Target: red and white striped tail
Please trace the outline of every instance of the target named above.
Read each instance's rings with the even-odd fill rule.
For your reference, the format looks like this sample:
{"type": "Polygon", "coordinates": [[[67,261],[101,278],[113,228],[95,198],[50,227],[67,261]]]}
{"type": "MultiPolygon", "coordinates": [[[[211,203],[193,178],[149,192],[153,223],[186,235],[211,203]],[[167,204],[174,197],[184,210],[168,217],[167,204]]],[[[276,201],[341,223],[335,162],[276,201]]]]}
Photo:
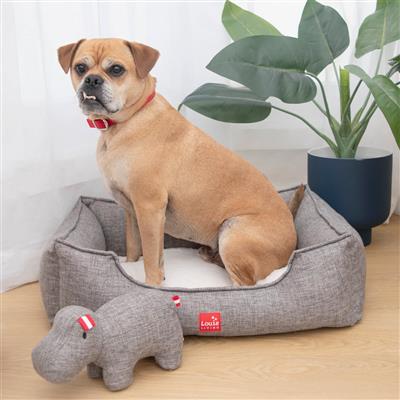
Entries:
{"type": "Polygon", "coordinates": [[[96,326],[95,322],[89,313],[85,315],[80,317],[77,321],[81,325],[82,329],[86,332],[92,329],[96,326]]]}
{"type": "Polygon", "coordinates": [[[180,296],[176,295],[173,295],[175,296],[171,296],[173,297],[171,298],[175,304],[175,305],[177,308],[181,307],[181,300],[180,296]]]}

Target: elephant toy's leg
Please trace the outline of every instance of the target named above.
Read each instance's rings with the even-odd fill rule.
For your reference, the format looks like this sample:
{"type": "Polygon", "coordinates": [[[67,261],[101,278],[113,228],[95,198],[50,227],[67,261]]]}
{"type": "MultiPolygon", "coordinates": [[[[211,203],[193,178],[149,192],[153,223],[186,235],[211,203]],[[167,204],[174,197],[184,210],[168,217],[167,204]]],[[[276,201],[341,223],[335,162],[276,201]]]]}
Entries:
{"type": "Polygon", "coordinates": [[[108,368],[110,369],[104,368],[103,371],[103,379],[106,386],[109,390],[114,391],[122,390],[130,386],[133,382],[133,372],[134,364],[128,368],[120,369],[114,367],[108,368]]]}
{"type": "Polygon", "coordinates": [[[182,357],[182,345],[180,345],[179,348],[176,348],[173,350],[166,351],[159,354],[155,356],[155,360],[160,367],[167,370],[172,370],[176,369],[181,365],[182,357]]]}
{"type": "Polygon", "coordinates": [[[101,378],[103,374],[102,368],[98,366],[93,363],[89,363],[91,364],[88,364],[87,369],[88,376],[93,379],[101,378]]]}

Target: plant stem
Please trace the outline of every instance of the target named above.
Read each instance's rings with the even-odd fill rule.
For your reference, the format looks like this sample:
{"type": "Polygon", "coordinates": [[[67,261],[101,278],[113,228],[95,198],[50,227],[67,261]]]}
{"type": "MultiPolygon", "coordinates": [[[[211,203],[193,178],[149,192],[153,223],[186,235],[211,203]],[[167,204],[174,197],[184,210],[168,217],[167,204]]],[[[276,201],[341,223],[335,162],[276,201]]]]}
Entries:
{"type": "Polygon", "coordinates": [[[316,100],[312,100],[312,101],[317,108],[326,116],[327,116],[327,114],[325,110],[316,100]]]}
{"type": "MultiPolygon", "coordinates": [[[[366,107],[371,96],[371,91],[369,91],[367,96],[362,106],[357,113],[358,118],[358,120],[354,120],[353,119],[353,123],[357,123],[359,122],[357,121],[361,119],[362,114],[364,111],[366,107]]],[[[375,71],[375,76],[378,74],[382,58],[383,54],[383,46],[380,50],[379,56],[375,71]]],[[[368,113],[367,111],[367,113],[366,116],[368,113]]]]}
{"type": "Polygon", "coordinates": [[[357,148],[359,144],[366,129],[368,122],[365,125],[361,124],[355,132],[351,139],[347,145],[346,150],[346,152],[352,151],[355,155],[357,148]]]}
{"type": "Polygon", "coordinates": [[[360,110],[359,119],[361,119],[362,114],[364,111],[368,103],[371,96],[371,92],[369,91],[367,96],[360,110]]]}
{"type": "MultiPolygon", "coordinates": [[[[382,58],[383,52],[383,46],[380,51],[378,61],[376,67],[375,73],[374,75],[376,76],[378,74],[382,58]]],[[[365,109],[371,96],[371,92],[370,90],[365,101],[361,109],[362,109],[361,113],[360,114],[360,118],[361,116],[361,115],[365,109]]]]}
{"type": "Polygon", "coordinates": [[[361,86],[362,80],[360,79],[355,88],[345,108],[343,112],[343,113],[345,116],[347,112],[360,86],[361,86]]]}
{"type": "Polygon", "coordinates": [[[338,155],[338,150],[336,145],[331,139],[321,132],[305,119],[299,115],[290,111],[281,108],[273,105],[271,103],[271,108],[275,109],[293,116],[301,120],[302,121],[315,132],[319,136],[326,142],[335,154],[336,155],[338,155]]]}
{"type": "Polygon", "coordinates": [[[370,120],[377,108],[377,103],[373,102],[368,110],[366,115],[362,121],[357,126],[354,131],[354,135],[349,142],[347,146],[347,150],[352,149],[356,152],[358,145],[361,140],[363,135],[370,120]]]}
{"type": "Polygon", "coordinates": [[[304,73],[310,76],[317,80],[321,90],[326,110],[327,118],[333,134],[334,134],[335,139],[339,148],[342,146],[342,141],[335,128],[332,119],[325,91],[321,81],[320,80],[316,75],[309,72],[304,73]]]}
{"type": "Polygon", "coordinates": [[[383,54],[383,45],[382,48],[380,50],[379,56],[375,72],[375,75],[377,75],[379,71],[380,66],[383,54]]]}
{"type": "Polygon", "coordinates": [[[304,73],[314,78],[318,83],[320,87],[322,93],[324,104],[325,104],[326,114],[329,121],[330,125],[332,125],[331,120],[331,116],[329,108],[329,106],[324,88],[321,81],[320,80],[316,75],[309,72],[304,73]]]}
{"type": "Polygon", "coordinates": [[[367,112],[361,124],[367,121],[367,123],[372,116],[376,110],[378,106],[377,105],[375,101],[371,104],[371,105],[367,111],[367,112]]]}
{"type": "Polygon", "coordinates": [[[338,74],[336,65],[333,59],[332,64],[335,74],[336,78],[339,88],[340,88],[340,82],[338,74]]]}
{"type": "MultiPolygon", "coordinates": [[[[312,100],[312,101],[317,108],[321,111],[321,113],[327,117],[327,114],[325,110],[316,100],[312,100]]],[[[339,130],[340,126],[339,122],[331,115],[332,121],[337,131],[339,130]]]]}
{"type": "Polygon", "coordinates": [[[387,77],[391,77],[396,71],[397,73],[397,69],[398,67],[399,66],[395,65],[391,67],[389,71],[388,71],[386,75],[387,77]]]}

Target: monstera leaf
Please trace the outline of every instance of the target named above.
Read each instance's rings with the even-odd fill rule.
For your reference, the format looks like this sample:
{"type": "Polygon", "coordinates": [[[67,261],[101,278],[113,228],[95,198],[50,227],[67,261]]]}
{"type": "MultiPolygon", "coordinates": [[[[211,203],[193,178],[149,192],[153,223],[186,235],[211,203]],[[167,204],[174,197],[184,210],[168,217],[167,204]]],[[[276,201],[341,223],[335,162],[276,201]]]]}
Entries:
{"type": "Polygon", "coordinates": [[[378,106],[384,115],[390,127],[398,145],[400,148],[400,89],[388,78],[382,75],[378,75],[372,78],[360,67],[353,65],[347,65],[345,68],[351,73],[363,80],[371,92],[378,106]]]}
{"type": "Polygon", "coordinates": [[[305,75],[305,70],[309,62],[309,54],[305,45],[297,39],[283,36],[253,36],[238,40],[221,50],[211,61],[207,66],[208,69],[220,75],[245,85],[260,97],[266,99],[272,95],[287,103],[302,103],[312,100],[316,94],[316,87],[312,79],[305,75]]]}
{"type": "Polygon", "coordinates": [[[235,41],[249,36],[262,35],[281,35],[279,31],[271,24],[262,18],[242,8],[227,0],[224,7],[222,15],[222,23],[231,37],[235,41]]]}
{"type": "Polygon", "coordinates": [[[249,123],[264,120],[270,114],[271,108],[270,104],[263,99],[256,95],[246,88],[231,87],[223,84],[212,83],[208,83],[201,86],[185,98],[180,106],[185,105],[195,111],[210,118],[223,122],[240,123],[249,123]]]}
{"type": "Polygon", "coordinates": [[[374,50],[383,48],[383,46],[396,40],[400,39],[400,0],[382,0],[377,2],[376,11],[372,14],[365,18],[359,29],[356,45],[356,50],[355,55],[358,58],[374,50]]]}
{"type": "Polygon", "coordinates": [[[332,8],[321,4],[314,0],[308,0],[303,11],[298,30],[298,38],[309,47],[311,54],[310,61],[306,69],[314,74],[318,74],[347,48],[349,44],[349,34],[347,24],[339,14],[332,8]]]}

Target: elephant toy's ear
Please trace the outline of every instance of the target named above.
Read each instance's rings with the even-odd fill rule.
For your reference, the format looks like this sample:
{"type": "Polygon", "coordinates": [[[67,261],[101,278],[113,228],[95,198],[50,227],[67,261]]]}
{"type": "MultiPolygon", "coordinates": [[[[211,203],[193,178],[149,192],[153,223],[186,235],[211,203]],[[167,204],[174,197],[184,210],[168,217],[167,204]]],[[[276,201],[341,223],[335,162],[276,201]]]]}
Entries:
{"type": "Polygon", "coordinates": [[[78,318],[77,321],[85,332],[87,332],[94,328],[96,325],[96,324],[93,318],[89,313],[78,318]]]}

